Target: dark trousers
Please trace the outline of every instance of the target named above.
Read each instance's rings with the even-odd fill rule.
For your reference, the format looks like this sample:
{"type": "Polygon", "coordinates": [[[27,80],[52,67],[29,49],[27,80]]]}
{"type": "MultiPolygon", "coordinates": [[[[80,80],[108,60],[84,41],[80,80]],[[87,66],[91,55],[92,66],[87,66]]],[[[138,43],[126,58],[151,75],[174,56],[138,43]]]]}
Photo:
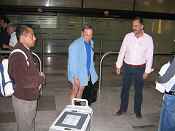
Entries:
{"type": "Polygon", "coordinates": [[[135,92],[134,99],[134,112],[137,113],[141,113],[141,108],[143,96],[143,87],[144,85],[143,74],[145,70],[145,66],[141,67],[135,67],[125,64],[124,63],[123,76],[122,86],[121,97],[121,102],[120,109],[124,112],[126,112],[128,108],[129,95],[129,91],[133,81],[134,83],[135,92]]]}

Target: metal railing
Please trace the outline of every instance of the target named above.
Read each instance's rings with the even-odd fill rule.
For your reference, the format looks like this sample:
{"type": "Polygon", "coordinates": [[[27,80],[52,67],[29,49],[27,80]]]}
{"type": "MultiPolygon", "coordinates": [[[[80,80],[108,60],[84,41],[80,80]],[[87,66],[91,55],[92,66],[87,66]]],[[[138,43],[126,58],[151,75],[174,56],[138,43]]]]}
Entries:
{"type": "MultiPolygon", "coordinates": [[[[99,96],[101,95],[101,91],[102,79],[102,67],[104,58],[108,57],[107,56],[116,54],[116,55],[120,52],[109,51],[105,53],[104,53],[101,58],[100,60],[99,71],[99,92],[98,90],[99,96]]],[[[155,53],[154,56],[170,56],[175,55],[175,53],[155,53]]]]}
{"type": "Polygon", "coordinates": [[[101,58],[100,60],[100,64],[99,67],[100,65],[99,70],[99,91],[98,92],[100,97],[101,93],[101,88],[102,74],[102,66],[104,58],[107,56],[115,54],[116,54],[120,53],[118,52],[109,51],[105,53],[104,54],[101,58]]]}

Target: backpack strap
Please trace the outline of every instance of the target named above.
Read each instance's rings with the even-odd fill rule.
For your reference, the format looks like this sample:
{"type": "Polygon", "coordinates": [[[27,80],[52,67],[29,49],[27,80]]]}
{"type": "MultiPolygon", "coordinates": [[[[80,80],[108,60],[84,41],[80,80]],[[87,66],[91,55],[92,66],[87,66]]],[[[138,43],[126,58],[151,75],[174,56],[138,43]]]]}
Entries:
{"type": "Polygon", "coordinates": [[[29,65],[28,58],[25,52],[20,49],[14,49],[10,54],[10,56],[15,53],[17,52],[22,53],[25,57],[28,67],[29,65]]]}
{"type": "Polygon", "coordinates": [[[4,65],[0,64],[0,68],[1,80],[1,86],[0,84],[1,92],[2,96],[5,96],[5,91],[4,86],[5,84],[3,72],[4,72],[3,66],[4,65]]]}

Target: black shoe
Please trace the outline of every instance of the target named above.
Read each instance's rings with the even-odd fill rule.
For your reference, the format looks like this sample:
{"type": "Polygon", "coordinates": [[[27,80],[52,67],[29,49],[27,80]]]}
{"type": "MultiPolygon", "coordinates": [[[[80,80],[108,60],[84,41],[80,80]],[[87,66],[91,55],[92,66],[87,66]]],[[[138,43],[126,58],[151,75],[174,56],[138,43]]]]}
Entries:
{"type": "Polygon", "coordinates": [[[127,113],[121,110],[119,110],[114,114],[118,116],[119,116],[125,113],[127,113]]]}
{"type": "Polygon", "coordinates": [[[141,117],[142,119],[142,115],[139,111],[139,113],[136,113],[136,118],[140,119],[141,117]]]}

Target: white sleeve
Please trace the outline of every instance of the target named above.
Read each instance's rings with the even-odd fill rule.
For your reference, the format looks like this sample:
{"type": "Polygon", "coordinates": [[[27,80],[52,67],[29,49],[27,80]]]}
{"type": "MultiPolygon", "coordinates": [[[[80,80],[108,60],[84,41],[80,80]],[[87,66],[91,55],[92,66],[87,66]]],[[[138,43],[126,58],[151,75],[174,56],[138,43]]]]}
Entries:
{"type": "Polygon", "coordinates": [[[118,55],[118,60],[117,58],[116,66],[117,68],[121,68],[123,64],[124,59],[126,51],[127,40],[127,36],[125,36],[121,46],[120,51],[118,55]]]}
{"type": "Polygon", "coordinates": [[[149,47],[147,48],[146,55],[146,65],[145,72],[147,73],[151,73],[152,71],[153,55],[154,47],[152,37],[149,41],[149,47]]]}

